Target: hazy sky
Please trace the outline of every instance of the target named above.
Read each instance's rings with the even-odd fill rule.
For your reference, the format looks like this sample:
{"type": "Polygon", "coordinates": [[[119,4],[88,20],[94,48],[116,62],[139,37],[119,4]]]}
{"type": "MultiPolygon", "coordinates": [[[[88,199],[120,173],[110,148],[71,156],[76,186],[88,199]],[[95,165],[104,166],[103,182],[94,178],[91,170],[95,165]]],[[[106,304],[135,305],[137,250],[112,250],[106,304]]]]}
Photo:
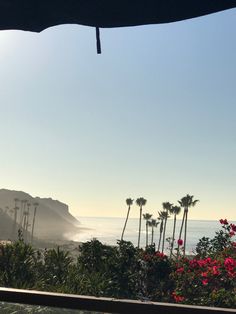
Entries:
{"type": "MultiPolygon", "coordinates": [[[[142,196],[147,199],[146,211],[156,214],[164,201],[175,202],[189,192],[201,201],[190,213],[191,219],[218,219],[222,217],[236,220],[236,57],[236,9],[209,16],[172,24],[101,30],[102,55],[96,55],[94,28],[71,25],[55,27],[38,34],[18,31],[0,31],[0,129],[1,135],[0,174],[0,187],[25,191],[35,196],[52,197],[69,204],[72,214],[92,216],[124,216],[126,212],[125,199],[129,197],[136,198],[142,196]]],[[[138,217],[138,208],[133,206],[131,217],[138,217]]]]}

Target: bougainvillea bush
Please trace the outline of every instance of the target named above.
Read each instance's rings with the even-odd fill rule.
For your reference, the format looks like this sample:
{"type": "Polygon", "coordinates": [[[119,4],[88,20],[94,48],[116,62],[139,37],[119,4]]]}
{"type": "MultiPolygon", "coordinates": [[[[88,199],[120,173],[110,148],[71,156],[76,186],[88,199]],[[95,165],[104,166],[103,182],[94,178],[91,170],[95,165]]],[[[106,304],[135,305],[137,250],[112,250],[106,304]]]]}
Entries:
{"type": "MultiPolygon", "coordinates": [[[[117,246],[107,246],[95,239],[80,245],[78,258],[72,258],[69,253],[59,249],[49,249],[39,253],[29,244],[24,243],[22,238],[12,244],[0,245],[0,285],[8,287],[33,289],[69,293],[119,298],[148,300],[162,302],[215,306],[236,308],[236,244],[235,240],[236,226],[225,219],[220,220],[221,227],[212,239],[203,237],[196,246],[196,255],[187,257],[179,255],[183,250],[177,250],[177,254],[170,257],[160,252],[155,251],[155,246],[150,246],[145,249],[135,248],[131,242],[123,241],[118,241],[117,246]]],[[[183,240],[179,239],[178,246],[184,246],[183,240]]]]}
{"type": "Polygon", "coordinates": [[[202,305],[226,307],[236,307],[236,242],[234,242],[234,238],[236,230],[236,225],[230,223],[225,219],[221,219],[220,222],[222,226],[221,230],[217,232],[213,239],[205,238],[200,239],[196,249],[197,253],[196,257],[192,259],[182,258],[176,261],[175,267],[175,271],[172,272],[171,276],[175,282],[176,287],[172,294],[173,299],[178,303],[184,303],[202,305]]]}

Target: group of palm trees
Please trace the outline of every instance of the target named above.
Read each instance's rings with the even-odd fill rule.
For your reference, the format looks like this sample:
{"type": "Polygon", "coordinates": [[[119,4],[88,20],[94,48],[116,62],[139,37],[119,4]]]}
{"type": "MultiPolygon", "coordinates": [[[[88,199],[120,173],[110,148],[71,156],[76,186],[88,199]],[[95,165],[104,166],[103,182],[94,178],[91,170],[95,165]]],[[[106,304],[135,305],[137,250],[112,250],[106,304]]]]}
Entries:
{"type": "MultiPolygon", "coordinates": [[[[157,247],[157,251],[164,253],[166,237],[166,229],[168,218],[173,214],[173,230],[172,235],[169,239],[170,247],[170,255],[172,258],[174,248],[176,229],[176,225],[177,215],[179,215],[181,211],[181,208],[183,208],[183,215],[180,228],[177,244],[177,257],[180,253],[180,247],[182,247],[184,257],[186,251],[187,229],[188,214],[189,208],[195,206],[199,200],[194,200],[194,196],[188,194],[182,198],[178,202],[179,206],[171,204],[170,202],[166,202],[162,203],[163,210],[158,211],[158,215],[157,219],[153,219],[151,214],[147,213],[143,214],[143,207],[146,205],[147,201],[145,198],[141,197],[136,199],[135,203],[139,208],[139,209],[138,249],[140,246],[141,226],[142,222],[142,217],[146,222],[146,248],[150,245],[155,246],[154,239],[154,228],[157,228],[159,225],[159,238],[157,247]],[[148,237],[149,231],[148,233],[149,226],[151,229],[151,240],[150,243],[148,237]],[[183,231],[184,233],[184,239],[182,240],[183,231]]],[[[121,237],[121,241],[123,241],[125,231],[129,217],[131,207],[135,200],[127,197],[126,202],[128,209],[127,214],[121,237]]]]}
{"type": "Polygon", "coordinates": [[[9,213],[11,217],[12,215],[13,221],[11,236],[12,239],[17,239],[17,231],[21,230],[20,231],[22,236],[25,242],[29,242],[33,243],[35,226],[35,222],[37,210],[39,203],[35,202],[32,205],[27,199],[21,200],[15,197],[14,201],[15,205],[11,210],[7,205],[6,208],[6,212],[10,212],[9,213]],[[30,221],[30,216],[32,215],[31,224],[30,221]]]}

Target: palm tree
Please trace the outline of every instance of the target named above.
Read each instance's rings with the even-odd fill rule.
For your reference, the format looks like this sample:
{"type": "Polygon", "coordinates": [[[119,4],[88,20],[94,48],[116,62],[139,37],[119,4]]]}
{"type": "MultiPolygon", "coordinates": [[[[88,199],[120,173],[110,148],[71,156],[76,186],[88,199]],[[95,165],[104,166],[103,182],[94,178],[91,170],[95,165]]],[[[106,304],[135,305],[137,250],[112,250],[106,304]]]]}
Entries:
{"type": "Polygon", "coordinates": [[[130,198],[127,198],[126,201],[127,207],[128,205],[128,210],[125,222],[122,233],[121,237],[121,241],[123,241],[123,238],[127,223],[129,217],[130,209],[133,204],[133,202],[134,200],[130,198]]]}
{"type": "MultiPolygon", "coordinates": [[[[16,212],[15,208],[18,208],[18,204],[19,200],[18,198],[14,198],[14,204],[15,202],[14,211],[16,212]]],[[[16,215],[17,217],[17,212],[16,215]]],[[[16,222],[17,224],[17,221],[16,222]]]]}
{"type": "Polygon", "coordinates": [[[27,206],[27,213],[26,217],[25,232],[26,230],[25,235],[25,241],[27,241],[28,231],[29,223],[30,209],[31,205],[28,201],[27,206]]]}
{"type": "Polygon", "coordinates": [[[181,211],[181,207],[177,206],[172,206],[170,212],[172,214],[174,214],[174,218],[173,231],[171,245],[170,257],[171,257],[173,253],[173,249],[175,237],[176,221],[176,217],[181,211]]]}
{"type": "Polygon", "coordinates": [[[28,202],[29,201],[25,199],[21,202],[23,203],[22,213],[20,223],[21,228],[25,229],[23,227],[24,221],[23,223],[24,218],[24,214],[26,210],[26,205],[28,202]]]}
{"type": "MultiPolygon", "coordinates": [[[[179,202],[180,206],[184,208],[184,212],[183,216],[180,230],[179,239],[181,239],[183,228],[184,222],[185,224],[184,237],[184,241],[183,254],[185,257],[186,245],[187,225],[188,213],[189,206],[190,207],[194,207],[199,200],[193,200],[194,196],[192,195],[187,194],[186,196],[182,198],[179,202]]],[[[178,256],[179,254],[179,246],[180,246],[178,242],[178,256]]]]}
{"type": "Polygon", "coordinates": [[[143,214],[143,219],[146,220],[146,249],[148,245],[148,226],[149,224],[148,223],[152,216],[151,214],[147,213],[145,214],[143,214]]]}
{"type": "Polygon", "coordinates": [[[32,244],[33,242],[34,230],[35,224],[35,220],[37,208],[39,205],[40,204],[36,202],[33,204],[34,208],[34,212],[32,226],[31,241],[32,244]]]}
{"type": "Polygon", "coordinates": [[[155,229],[158,225],[160,223],[155,220],[157,219],[151,219],[151,221],[148,221],[148,224],[151,228],[151,245],[155,244],[154,243],[154,227],[155,229]]]}
{"type": "MultiPolygon", "coordinates": [[[[17,212],[19,209],[19,207],[15,206],[13,209],[14,215],[14,219],[12,233],[12,239],[16,239],[17,238],[16,234],[17,220],[17,212]]],[[[17,202],[14,203],[17,204],[17,202]]]]}
{"type": "Polygon", "coordinates": [[[22,219],[24,207],[24,200],[21,200],[20,214],[20,227],[22,227],[22,219]]]}
{"type": "Polygon", "coordinates": [[[168,215],[170,211],[172,206],[174,205],[168,202],[164,202],[162,205],[165,213],[167,213],[164,216],[164,226],[163,235],[162,250],[162,254],[164,250],[165,237],[166,231],[167,218],[168,220],[169,216],[170,215],[168,215]]]}
{"type": "Polygon", "coordinates": [[[26,242],[27,233],[26,235],[27,224],[27,220],[28,212],[26,209],[23,213],[23,224],[22,222],[23,236],[23,237],[26,242]]]}
{"type": "Polygon", "coordinates": [[[140,210],[139,225],[138,243],[138,249],[140,246],[140,242],[141,228],[142,212],[142,207],[145,206],[145,205],[147,201],[147,200],[142,197],[141,197],[136,200],[136,204],[139,206],[140,210]]]}

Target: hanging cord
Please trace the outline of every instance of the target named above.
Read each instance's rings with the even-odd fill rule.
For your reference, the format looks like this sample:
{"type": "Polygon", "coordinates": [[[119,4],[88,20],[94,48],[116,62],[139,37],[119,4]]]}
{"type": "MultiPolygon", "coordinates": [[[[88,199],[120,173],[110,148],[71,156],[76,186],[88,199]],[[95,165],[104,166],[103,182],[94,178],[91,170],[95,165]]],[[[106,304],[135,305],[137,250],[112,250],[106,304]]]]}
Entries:
{"type": "Polygon", "coordinates": [[[97,50],[97,54],[101,54],[101,45],[100,36],[100,32],[99,27],[96,27],[96,42],[97,50]]]}

